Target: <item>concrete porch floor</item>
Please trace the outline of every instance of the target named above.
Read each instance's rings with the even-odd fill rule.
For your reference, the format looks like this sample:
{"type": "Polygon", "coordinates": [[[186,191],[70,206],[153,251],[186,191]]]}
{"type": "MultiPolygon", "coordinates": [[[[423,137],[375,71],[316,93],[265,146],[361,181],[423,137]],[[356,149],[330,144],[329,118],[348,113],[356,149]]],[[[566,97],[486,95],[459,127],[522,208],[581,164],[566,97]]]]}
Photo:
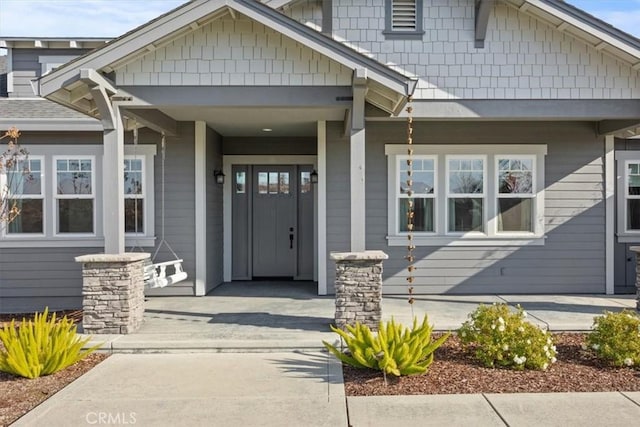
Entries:
{"type": "MultiPolygon", "coordinates": [[[[315,282],[256,281],[224,283],[205,297],[149,297],[146,303],[145,322],[137,333],[129,335],[95,335],[92,341],[104,343],[104,349],[119,352],[213,352],[316,351],[322,349],[321,340],[334,342],[337,336],[328,329],[334,317],[334,296],[317,296],[315,282]]],[[[467,315],[481,303],[505,302],[515,308],[519,303],[528,313],[530,321],[554,331],[584,331],[590,329],[594,317],[605,310],[616,311],[635,308],[635,295],[626,295],[422,295],[417,297],[412,312],[421,319],[427,313],[436,330],[455,330],[467,319],[467,315]]],[[[383,319],[393,318],[407,325],[411,323],[412,311],[405,295],[393,295],[383,297],[383,319]]]]}

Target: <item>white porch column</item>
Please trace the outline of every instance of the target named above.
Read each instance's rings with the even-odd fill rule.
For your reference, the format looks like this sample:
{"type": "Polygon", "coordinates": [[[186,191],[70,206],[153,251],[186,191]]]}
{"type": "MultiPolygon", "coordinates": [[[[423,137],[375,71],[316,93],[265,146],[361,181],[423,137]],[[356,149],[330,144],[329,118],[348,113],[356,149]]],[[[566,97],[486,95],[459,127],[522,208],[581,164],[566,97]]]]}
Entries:
{"type": "Polygon", "coordinates": [[[104,147],[103,166],[103,228],[105,244],[104,254],[120,254],[125,252],[124,215],[124,127],[118,102],[112,102],[111,97],[118,91],[111,83],[93,69],[83,69],[79,73],[80,80],[87,85],[99,112],[104,131],[103,142],[104,147]]]}
{"type": "Polygon", "coordinates": [[[317,124],[317,170],[319,178],[316,186],[317,208],[316,212],[317,218],[316,224],[317,240],[317,265],[318,295],[327,295],[327,246],[326,242],[327,222],[327,209],[326,202],[327,180],[326,143],[326,121],[319,121],[317,124]]]}
{"type": "Polygon", "coordinates": [[[606,227],[605,240],[605,292],[609,295],[614,294],[614,286],[615,282],[614,267],[615,231],[615,193],[616,179],[614,151],[615,147],[615,139],[613,135],[606,135],[605,140],[604,160],[605,162],[605,221],[606,227]]]}
{"type": "Polygon", "coordinates": [[[124,162],[124,134],[122,117],[118,107],[114,106],[115,129],[104,129],[104,138],[103,177],[103,227],[105,239],[105,254],[120,254],[125,252],[124,202],[123,192],[124,186],[123,166],[124,162]]]}
{"type": "Polygon", "coordinates": [[[206,240],[207,225],[206,212],[207,201],[206,186],[207,179],[206,160],[206,123],[203,121],[196,121],[195,124],[195,227],[195,269],[196,273],[195,282],[195,296],[203,296],[206,294],[207,265],[206,240]]]}
{"type": "Polygon", "coordinates": [[[366,217],[365,196],[365,127],[364,112],[366,85],[366,69],[357,69],[354,71],[353,86],[353,103],[351,111],[350,150],[350,207],[351,251],[356,252],[360,252],[365,250],[365,234],[366,230],[365,221],[366,217]]]}

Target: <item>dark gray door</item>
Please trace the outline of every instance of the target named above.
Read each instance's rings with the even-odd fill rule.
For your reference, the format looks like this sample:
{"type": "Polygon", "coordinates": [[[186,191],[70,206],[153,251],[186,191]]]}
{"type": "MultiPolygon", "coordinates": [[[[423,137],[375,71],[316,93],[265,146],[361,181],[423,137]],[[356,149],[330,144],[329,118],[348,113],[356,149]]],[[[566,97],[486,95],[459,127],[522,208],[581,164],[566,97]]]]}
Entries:
{"type": "Polygon", "coordinates": [[[252,234],[253,238],[252,263],[252,277],[296,277],[297,255],[297,191],[296,166],[288,166],[258,165],[253,167],[252,180],[253,203],[252,210],[252,234]]]}

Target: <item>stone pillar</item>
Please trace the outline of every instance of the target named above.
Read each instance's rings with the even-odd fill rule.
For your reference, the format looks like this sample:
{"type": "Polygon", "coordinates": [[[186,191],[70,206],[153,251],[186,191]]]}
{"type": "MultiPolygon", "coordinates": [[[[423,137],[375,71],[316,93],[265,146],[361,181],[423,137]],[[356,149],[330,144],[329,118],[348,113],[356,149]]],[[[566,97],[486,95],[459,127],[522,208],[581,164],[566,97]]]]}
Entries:
{"type": "Polygon", "coordinates": [[[144,310],[144,262],[151,257],[149,253],[125,253],[123,254],[99,254],[79,256],[74,259],[83,264],[83,325],[84,333],[93,334],[129,334],[138,330],[143,320],[144,310]]]}
{"type": "Polygon", "coordinates": [[[330,256],[336,263],[335,298],[336,309],[335,314],[335,325],[343,330],[346,324],[353,325],[357,322],[367,325],[374,331],[378,329],[378,325],[381,319],[382,283],[383,260],[388,259],[388,255],[381,251],[366,251],[362,252],[332,252],[330,256]]]}
{"type": "Polygon", "coordinates": [[[640,312],[640,246],[634,246],[629,249],[636,254],[636,279],[635,283],[636,287],[636,310],[640,312]]]}

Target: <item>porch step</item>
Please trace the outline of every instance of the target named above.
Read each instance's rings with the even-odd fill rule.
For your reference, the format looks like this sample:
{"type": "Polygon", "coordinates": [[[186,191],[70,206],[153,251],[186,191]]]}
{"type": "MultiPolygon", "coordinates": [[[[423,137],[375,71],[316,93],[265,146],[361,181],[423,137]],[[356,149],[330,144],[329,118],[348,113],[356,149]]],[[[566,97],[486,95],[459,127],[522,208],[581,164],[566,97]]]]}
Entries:
{"type": "Polygon", "coordinates": [[[339,343],[334,334],[326,334],[329,336],[318,339],[233,339],[172,339],[166,336],[135,334],[129,335],[93,335],[86,347],[90,347],[101,344],[99,351],[110,353],[260,353],[296,351],[300,352],[325,351],[321,340],[325,340],[335,345],[339,343]]]}

